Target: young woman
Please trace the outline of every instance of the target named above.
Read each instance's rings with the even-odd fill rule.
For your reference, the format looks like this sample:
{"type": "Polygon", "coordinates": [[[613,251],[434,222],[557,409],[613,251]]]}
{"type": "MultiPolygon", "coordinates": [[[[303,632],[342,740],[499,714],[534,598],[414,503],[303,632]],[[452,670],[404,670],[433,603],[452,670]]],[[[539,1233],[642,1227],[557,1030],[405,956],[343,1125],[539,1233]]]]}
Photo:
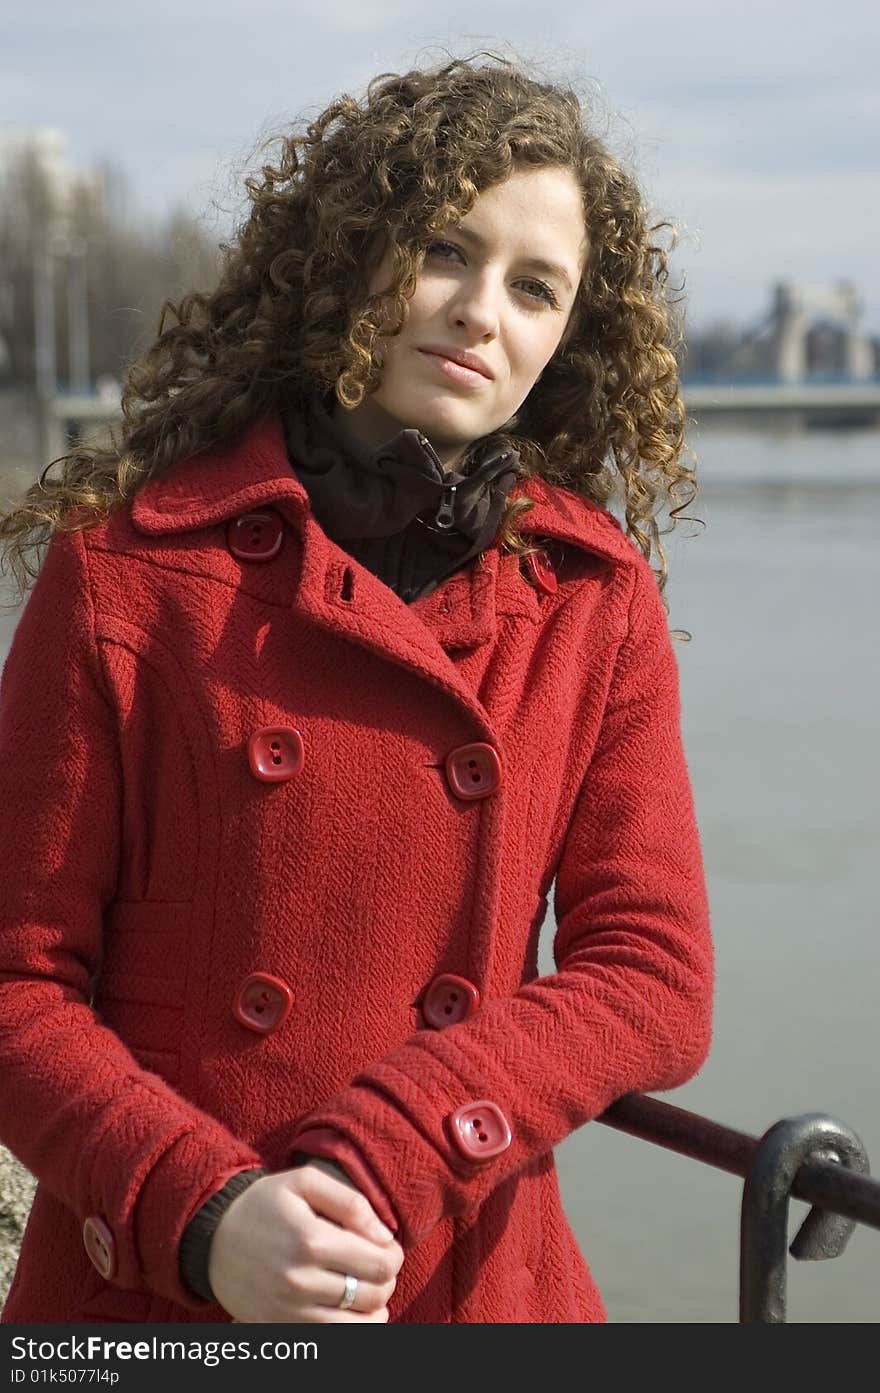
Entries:
{"type": "Polygon", "coordinates": [[[0,1138],[40,1180],[4,1320],[601,1322],[605,1309],[560,1207],[552,1147],[627,1091],[674,1088],[697,1071],[709,1050],[712,964],[704,875],[679,727],[677,668],[666,619],[658,511],[691,499],[663,251],[653,244],[637,186],[586,127],[576,96],[490,58],[376,79],[363,103],[341,98],[248,184],[252,208],[213,294],[187,296],[127,380],[121,436],[114,449],[77,448],[3,520],[0,536],[23,584],[34,545],[52,538],[5,667],[0,708],[0,1138]],[[537,976],[537,939],[555,879],[555,973],[537,976]],[[621,490],[627,531],[604,505],[621,490]]]}

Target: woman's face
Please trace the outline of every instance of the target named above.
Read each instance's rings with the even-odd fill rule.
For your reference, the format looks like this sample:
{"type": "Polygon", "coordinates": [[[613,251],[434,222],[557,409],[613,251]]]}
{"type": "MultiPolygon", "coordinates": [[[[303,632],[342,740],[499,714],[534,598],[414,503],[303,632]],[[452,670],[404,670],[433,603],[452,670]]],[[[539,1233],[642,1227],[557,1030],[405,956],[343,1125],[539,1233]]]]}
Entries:
{"type": "MultiPolygon", "coordinates": [[[[516,170],[506,181],[484,191],[464,219],[430,243],[401,334],[381,341],[384,362],[379,388],[342,416],[343,423],[357,438],[371,445],[381,444],[407,426],[425,433],[447,470],[457,466],[470,443],[502,427],[520,407],[561,341],[575,300],[588,249],[580,186],[568,168],[542,168],[516,170]],[[469,366],[455,362],[456,354],[469,360],[469,366]]],[[[369,292],[380,291],[390,281],[387,257],[370,278],[369,292]]]]}

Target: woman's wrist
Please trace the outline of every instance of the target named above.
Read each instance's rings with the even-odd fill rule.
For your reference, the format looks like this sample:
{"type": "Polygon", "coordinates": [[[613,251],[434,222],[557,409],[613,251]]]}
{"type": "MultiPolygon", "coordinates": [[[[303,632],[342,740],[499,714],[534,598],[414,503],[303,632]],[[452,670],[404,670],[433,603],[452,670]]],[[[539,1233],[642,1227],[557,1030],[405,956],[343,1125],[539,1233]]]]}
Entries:
{"type": "Polygon", "coordinates": [[[253,1183],[271,1173],[261,1168],[238,1172],[197,1211],[184,1230],[179,1249],[179,1267],[182,1282],[194,1295],[213,1302],[216,1298],[211,1287],[208,1272],[211,1244],[219,1222],[232,1203],[253,1183]]]}

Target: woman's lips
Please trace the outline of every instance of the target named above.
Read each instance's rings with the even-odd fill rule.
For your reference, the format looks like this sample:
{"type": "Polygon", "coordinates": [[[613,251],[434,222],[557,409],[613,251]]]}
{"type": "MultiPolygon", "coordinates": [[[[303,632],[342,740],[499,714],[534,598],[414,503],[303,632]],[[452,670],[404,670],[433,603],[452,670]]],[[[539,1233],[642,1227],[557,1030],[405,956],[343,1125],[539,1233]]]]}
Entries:
{"type": "Polygon", "coordinates": [[[418,351],[436,366],[447,378],[464,386],[474,387],[482,385],[489,380],[485,374],[472,368],[466,367],[443,355],[429,350],[419,349],[418,351]]]}

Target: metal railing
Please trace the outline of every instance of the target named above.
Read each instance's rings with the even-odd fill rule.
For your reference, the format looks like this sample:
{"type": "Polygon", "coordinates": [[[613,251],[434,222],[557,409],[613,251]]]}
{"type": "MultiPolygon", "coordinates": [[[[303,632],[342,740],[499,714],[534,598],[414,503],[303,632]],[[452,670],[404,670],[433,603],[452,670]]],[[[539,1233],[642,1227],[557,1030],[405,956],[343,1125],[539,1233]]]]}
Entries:
{"type": "Polygon", "coordinates": [[[880,1229],[880,1184],[868,1176],[868,1159],[860,1139],[846,1125],[822,1113],[808,1114],[776,1121],[759,1139],[648,1096],[631,1093],[619,1099],[597,1119],[608,1126],[744,1178],[740,1244],[740,1323],[783,1323],[786,1318],[786,1252],[798,1260],[819,1260],[840,1256],[857,1222],[880,1229]],[[812,1206],[790,1245],[786,1244],[789,1198],[807,1200],[812,1206]]]}

